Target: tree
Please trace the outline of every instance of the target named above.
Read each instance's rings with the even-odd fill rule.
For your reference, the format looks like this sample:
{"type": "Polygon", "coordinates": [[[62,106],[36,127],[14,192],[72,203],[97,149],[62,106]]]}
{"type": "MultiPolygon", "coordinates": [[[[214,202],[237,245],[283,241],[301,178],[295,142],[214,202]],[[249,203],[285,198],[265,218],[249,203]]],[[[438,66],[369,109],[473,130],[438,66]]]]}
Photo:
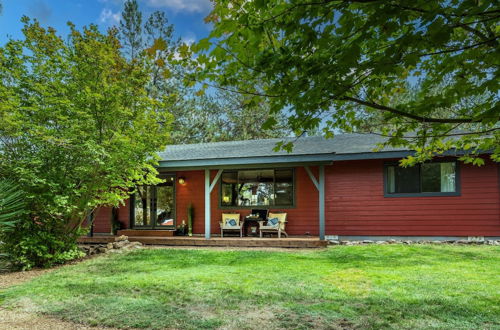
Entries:
{"type": "MultiPolygon", "coordinates": [[[[288,123],[296,134],[315,129],[324,122],[323,133],[329,138],[337,131],[354,132],[362,128],[388,137],[387,143],[396,146],[406,146],[418,150],[417,157],[408,159],[408,163],[425,160],[451,149],[465,149],[469,154],[464,160],[481,164],[482,160],[473,156],[485,150],[493,150],[492,158],[500,162],[500,108],[498,104],[499,74],[499,28],[500,9],[497,1],[475,1],[471,0],[435,1],[418,0],[388,1],[365,0],[229,1],[217,1],[213,11],[206,20],[215,24],[210,36],[194,45],[198,71],[192,80],[203,81],[250,96],[257,101],[267,98],[272,113],[285,109],[289,110],[288,123]],[[382,116],[384,127],[371,127],[370,120],[374,116],[382,116]],[[413,86],[416,91],[412,98],[399,96],[407,92],[408,86],[413,86]]],[[[274,122],[270,119],[265,126],[272,127],[274,122]]],[[[186,52],[185,60],[193,55],[186,52]]]]}
{"type": "Polygon", "coordinates": [[[126,52],[130,59],[135,59],[141,50],[143,46],[142,31],[142,14],[138,8],[138,4],[136,0],[127,0],[124,4],[124,9],[122,13],[122,18],[120,21],[120,29],[121,39],[123,43],[124,49],[126,49],[126,52]]]}
{"type": "Polygon", "coordinates": [[[67,43],[52,28],[44,29],[35,21],[23,18],[25,40],[10,40],[0,51],[0,138],[0,176],[14,179],[26,193],[30,216],[20,229],[30,230],[47,236],[37,235],[41,242],[54,249],[26,257],[36,259],[35,265],[57,261],[56,253],[73,248],[82,224],[95,207],[102,205],[117,205],[129,197],[129,190],[137,185],[158,183],[156,165],[158,151],[162,150],[168,141],[168,131],[172,116],[165,111],[157,112],[156,108],[169,108],[165,104],[148,96],[146,88],[151,72],[141,63],[130,63],[121,55],[116,28],[102,34],[94,24],[80,32],[72,25],[67,43]],[[55,246],[52,238],[58,239],[59,245],[55,246]]]}
{"type": "Polygon", "coordinates": [[[171,137],[176,144],[227,141],[285,137],[290,135],[289,129],[284,125],[285,119],[282,113],[270,114],[268,105],[265,101],[260,104],[252,104],[251,98],[242,95],[221,91],[213,95],[192,95],[185,99],[177,106],[172,109],[172,113],[176,119],[173,123],[171,137]],[[271,115],[279,123],[272,129],[266,130],[261,127],[271,115]]]}
{"type": "MultiPolygon", "coordinates": [[[[187,45],[174,37],[174,26],[170,24],[164,12],[155,11],[149,17],[143,26],[137,26],[133,29],[127,28],[124,24],[120,24],[120,39],[123,44],[128,44],[128,39],[139,40],[145,40],[145,43],[136,49],[137,56],[148,65],[152,73],[147,89],[150,96],[158,100],[165,98],[169,99],[169,108],[157,111],[169,111],[174,117],[171,139],[173,143],[192,143],[276,137],[282,137],[288,135],[289,131],[284,129],[282,125],[271,130],[262,130],[262,124],[270,117],[275,117],[280,124],[284,119],[281,113],[274,115],[269,114],[267,102],[254,103],[251,99],[242,95],[232,95],[224,91],[218,91],[210,93],[200,93],[199,87],[193,84],[186,86],[184,82],[189,73],[194,71],[195,67],[192,63],[186,62],[179,63],[176,59],[180,53],[187,49],[187,45]]],[[[126,5],[122,17],[142,17],[136,3],[132,5],[126,5]]]]}

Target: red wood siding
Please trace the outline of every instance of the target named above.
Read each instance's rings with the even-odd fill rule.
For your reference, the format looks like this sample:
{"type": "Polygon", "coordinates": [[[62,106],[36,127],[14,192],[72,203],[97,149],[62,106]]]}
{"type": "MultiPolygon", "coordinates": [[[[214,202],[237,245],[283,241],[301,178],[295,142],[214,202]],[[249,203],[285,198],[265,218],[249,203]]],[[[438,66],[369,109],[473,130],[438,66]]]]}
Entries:
{"type": "Polygon", "coordinates": [[[101,207],[96,210],[94,217],[94,232],[99,233],[110,233],[111,231],[111,217],[112,211],[111,213],[112,208],[110,207],[101,207]]]}
{"type": "MultiPolygon", "coordinates": [[[[96,210],[94,218],[94,233],[111,233],[111,227],[112,207],[101,207],[96,210]]],[[[124,227],[121,229],[125,229],[129,228],[130,218],[129,204],[129,200],[126,200],[125,204],[120,206],[118,209],[118,219],[124,227]]]]}
{"type": "Polygon", "coordinates": [[[326,234],[343,235],[357,235],[368,236],[372,235],[417,236],[500,236],[500,201],[498,164],[487,161],[485,166],[479,167],[461,164],[461,195],[449,197],[384,197],[383,184],[383,160],[370,160],[366,161],[350,161],[338,162],[326,168],[326,234]]]}
{"type": "MultiPolygon", "coordinates": [[[[326,235],[373,236],[500,236],[500,190],[499,165],[489,161],[482,167],[461,164],[461,195],[450,197],[384,197],[383,184],[383,168],[384,160],[339,161],[325,168],[326,212],[326,235]]],[[[282,209],[288,213],[287,233],[294,235],[318,235],[318,193],[303,167],[295,168],[296,201],[294,208],[282,209]]],[[[187,205],[192,202],[194,209],[194,234],[204,234],[204,170],[177,172],[177,177],[186,177],[186,185],[176,184],[176,215],[177,225],[187,220],[187,205]]],[[[217,184],[211,194],[211,233],[219,233],[219,223],[222,211],[219,207],[219,188],[217,184]]],[[[96,216],[95,232],[109,232],[111,210],[103,207],[96,216]]],[[[119,209],[119,218],[122,222],[129,223],[129,207],[128,203],[119,209]]],[[[237,212],[244,216],[250,213],[250,209],[237,209],[230,212],[237,212]]],[[[211,171],[212,181],[218,171],[211,171]]],[[[313,167],[312,171],[317,177],[317,168],[313,167]]]]}

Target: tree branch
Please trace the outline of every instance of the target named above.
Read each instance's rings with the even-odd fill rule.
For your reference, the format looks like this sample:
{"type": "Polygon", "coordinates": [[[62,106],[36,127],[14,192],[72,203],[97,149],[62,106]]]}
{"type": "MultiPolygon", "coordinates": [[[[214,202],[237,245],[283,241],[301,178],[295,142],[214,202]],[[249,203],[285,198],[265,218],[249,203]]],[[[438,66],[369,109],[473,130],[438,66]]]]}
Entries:
{"type": "Polygon", "coordinates": [[[469,123],[480,122],[481,119],[468,118],[464,117],[460,118],[440,118],[428,117],[417,115],[386,106],[352,97],[344,96],[339,100],[349,101],[372,108],[373,109],[379,110],[392,113],[401,116],[412,119],[418,121],[432,123],[469,123]]]}

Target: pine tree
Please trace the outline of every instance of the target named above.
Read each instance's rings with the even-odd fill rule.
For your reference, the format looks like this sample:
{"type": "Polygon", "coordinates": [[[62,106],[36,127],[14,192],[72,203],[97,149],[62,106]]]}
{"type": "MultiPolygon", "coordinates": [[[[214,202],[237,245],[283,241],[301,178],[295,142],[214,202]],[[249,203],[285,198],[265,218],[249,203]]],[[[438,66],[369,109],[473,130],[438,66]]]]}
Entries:
{"type": "Polygon", "coordinates": [[[122,18],[120,21],[120,39],[124,46],[127,50],[127,54],[131,60],[136,59],[140,51],[143,47],[142,30],[142,14],[139,10],[137,0],[127,0],[124,4],[124,9],[122,13],[122,18]]]}

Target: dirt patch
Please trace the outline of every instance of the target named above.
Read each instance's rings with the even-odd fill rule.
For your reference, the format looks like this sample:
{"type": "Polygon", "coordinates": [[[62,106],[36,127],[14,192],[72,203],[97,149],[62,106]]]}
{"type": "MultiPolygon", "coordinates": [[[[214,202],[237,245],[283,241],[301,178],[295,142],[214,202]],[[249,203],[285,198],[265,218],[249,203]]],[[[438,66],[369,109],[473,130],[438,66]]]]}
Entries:
{"type": "Polygon", "coordinates": [[[27,271],[0,273],[0,289],[4,289],[11,286],[20,284],[28,281],[34,278],[49,272],[53,271],[55,268],[49,269],[36,269],[27,271]]]}
{"type": "Polygon", "coordinates": [[[41,315],[33,314],[35,313],[22,312],[18,310],[6,310],[0,308],[0,329],[37,329],[66,330],[83,330],[87,329],[92,330],[104,329],[109,330],[113,328],[93,327],[87,326],[70,322],[67,322],[41,315]]]}

